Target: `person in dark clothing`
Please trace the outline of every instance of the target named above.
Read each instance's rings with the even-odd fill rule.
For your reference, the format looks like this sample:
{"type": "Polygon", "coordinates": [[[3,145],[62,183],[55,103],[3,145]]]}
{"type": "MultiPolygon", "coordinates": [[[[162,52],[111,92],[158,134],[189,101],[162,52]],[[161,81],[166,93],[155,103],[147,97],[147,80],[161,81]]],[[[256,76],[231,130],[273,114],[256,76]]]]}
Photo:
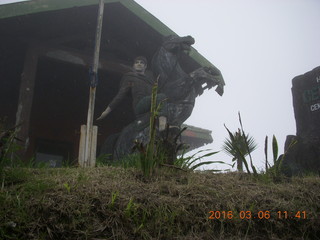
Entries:
{"type": "MultiPolygon", "coordinates": [[[[149,75],[145,72],[147,67],[147,62],[146,57],[140,56],[135,58],[133,65],[133,72],[126,73],[121,80],[119,92],[117,94],[113,99],[106,109],[96,120],[100,120],[104,118],[113,110],[118,106],[120,102],[124,99],[126,95],[131,93],[133,100],[132,104],[134,112],[136,117],[149,111],[150,111],[151,97],[152,89],[154,82],[153,76],[149,75]]],[[[166,116],[159,116],[159,130],[163,130],[165,128],[166,120],[166,116]]],[[[162,94],[158,94],[157,102],[163,101],[166,97],[162,94]]],[[[162,111],[161,115],[165,115],[165,111],[162,111]]],[[[161,108],[164,110],[165,107],[161,108]]]]}

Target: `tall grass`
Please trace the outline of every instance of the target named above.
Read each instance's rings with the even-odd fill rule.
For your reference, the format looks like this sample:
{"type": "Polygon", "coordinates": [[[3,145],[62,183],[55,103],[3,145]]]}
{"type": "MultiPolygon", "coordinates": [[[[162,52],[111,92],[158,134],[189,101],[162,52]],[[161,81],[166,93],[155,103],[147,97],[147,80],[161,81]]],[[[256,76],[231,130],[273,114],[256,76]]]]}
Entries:
{"type": "Polygon", "coordinates": [[[13,166],[15,162],[16,158],[15,154],[19,149],[19,145],[15,142],[20,140],[16,138],[17,132],[17,126],[10,128],[6,129],[3,121],[1,121],[0,124],[0,171],[5,166],[13,166]]]}

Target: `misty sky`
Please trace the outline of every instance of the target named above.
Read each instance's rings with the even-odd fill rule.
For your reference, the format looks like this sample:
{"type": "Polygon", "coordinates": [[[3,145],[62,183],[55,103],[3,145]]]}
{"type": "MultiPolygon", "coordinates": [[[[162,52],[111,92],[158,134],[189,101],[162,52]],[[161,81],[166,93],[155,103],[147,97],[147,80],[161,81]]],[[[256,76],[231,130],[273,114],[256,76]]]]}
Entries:
{"type": "MultiPolygon", "coordinates": [[[[267,134],[271,140],[273,133],[279,141],[279,152],[283,154],[283,147],[286,135],[295,134],[296,130],[292,101],[291,86],[291,81],[295,76],[303,74],[320,65],[320,0],[314,0],[223,0],[135,0],[139,4],[165,24],[180,36],[189,35],[193,36],[196,41],[194,46],[204,57],[221,70],[226,83],[225,92],[222,98],[213,90],[207,91],[201,96],[197,98],[195,107],[191,117],[185,123],[210,130],[215,141],[201,149],[221,150],[222,143],[228,134],[223,125],[225,124],[232,131],[236,131],[240,125],[238,119],[238,111],[240,111],[245,132],[253,136],[258,144],[258,149],[252,154],[254,165],[260,169],[264,169],[264,139],[267,134]]],[[[231,164],[231,158],[223,153],[213,156],[211,160],[222,160],[231,164]]],[[[225,168],[217,165],[209,167],[225,168]]],[[[268,156],[271,161],[271,149],[268,156]]]]}

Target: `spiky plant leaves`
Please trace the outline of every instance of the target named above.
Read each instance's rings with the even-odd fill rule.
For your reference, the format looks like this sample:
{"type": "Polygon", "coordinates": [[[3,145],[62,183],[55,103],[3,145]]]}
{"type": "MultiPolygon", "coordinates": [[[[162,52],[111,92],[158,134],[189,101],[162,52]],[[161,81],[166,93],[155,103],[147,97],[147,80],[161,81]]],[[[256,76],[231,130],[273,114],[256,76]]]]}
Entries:
{"type": "Polygon", "coordinates": [[[231,143],[235,141],[235,137],[234,136],[231,132],[226,126],[224,123],[224,126],[228,132],[230,139],[230,141],[231,143]]]}
{"type": "Polygon", "coordinates": [[[15,136],[17,136],[18,128],[22,125],[20,124],[8,129],[5,129],[4,124],[0,118],[0,171],[4,165],[9,164],[13,166],[13,160],[14,153],[18,152],[19,151],[21,147],[18,143],[19,142],[23,142],[23,141],[15,136]]]}
{"type": "Polygon", "coordinates": [[[188,158],[193,159],[195,156],[201,153],[207,151],[211,151],[208,149],[204,149],[206,150],[200,150],[192,155],[188,157],[185,158],[188,158]]]}
{"type": "Polygon", "coordinates": [[[285,156],[288,152],[297,142],[297,140],[293,140],[289,145],[287,149],[284,153],[284,154],[280,156],[277,160],[275,164],[275,173],[276,177],[279,177],[281,173],[282,166],[283,160],[285,156]]]}
{"type": "Polygon", "coordinates": [[[265,139],[264,151],[265,155],[265,160],[266,158],[265,165],[266,171],[268,171],[268,136],[266,136],[265,139]]]}
{"type": "MultiPolygon", "coordinates": [[[[200,166],[204,166],[206,165],[219,163],[220,164],[226,164],[232,166],[222,161],[210,161],[200,162],[196,164],[195,165],[196,162],[201,160],[201,159],[209,157],[218,153],[220,151],[210,152],[200,156],[196,156],[200,153],[210,151],[210,149],[204,149],[206,150],[201,150],[197,152],[190,156],[186,157],[183,155],[174,162],[174,165],[182,169],[193,171],[200,167],[200,166]]],[[[220,170],[216,170],[217,172],[222,171],[220,170]]],[[[209,170],[212,171],[216,171],[214,170],[209,170]]]]}
{"type": "MultiPolygon", "coordinates": [[[[206,162],[201,162],[192,166],[190,166],[190,170],[194,170],[201,166],[213,164],[223,164],[231,166],[231,165],[226,163],[223,161],[204,161],[206,162]]],[[[223,170],[209,170],[212,171],[219,172],[223,170]]]]}
{"type": "Polygon", "coordinates": [[[142,143],[136,141],[133,150],[138,150],[139,154],[139,157],[140,167],[144,175],[144,176],[148,177],[153,174],[152,173],[154,169],[157,164],[157,156],[155,155],[157,151],[156,140],[156,128],[155,123],[158,112],[159,106],[157,107],[156,101],[158,85],[157,82],[153,85],[151,99],[151,104],[149,124],[149,142],[148,142],[145,147],[142,143]]]}
{"type": "Polygon", "coordinates": [[[273,135],[272,142],[273,158],[274,164],[275,164],[278,158],[278,145],[277,140],[275,136],[276,135],[273,135]]]}
{"type": "Polygon", "coordinates": [[[205,162],[201,162],[197,164],[193,165],[195,166],[190,167],[190,170],[194,170],[199,167],[202,166],[212,164],[217,162],[213,161],[207,161],[205,162]]]}
{"type": "Polygon", "coordinates": [[[238,156],[238,158],[240,161],[240,162],[244,163],[244,164],[246,168],[248,173],[251,174],[250,170],[249,169],[248,164],[246,160],[244,155],[240,152],[238,156]]]}
{"type": "Polygon", "coordinates": [[[242,163],[244,164],[248,173],[250,174],[250,172],[247,161],[246,162],[245,156],[248,155],[250,156],[251,167],[253,170],[254,174],[257,174],[255,167],[252,162],[251,154],[250,153],[256,149],[257,145],[254,139],[247,134],[247,136],[244,132],[240,114],[239,112],[239,120],[241,127],[241,131],[239,128],[237,132],[233,133],[224,125],[229,135],[229,139],[226,139],[222,147],[223,149],[228,155],[233,156],[233,161],[237,161],[238,165],[238,171],[242,171],[242,163]]]}
{"type": "Polygon", "coordinates": [[[239,110],[238,115],[239,121],[241,128],[242,130],[243,128],[241,117],[240,112],[239,110]]]}
{"type": "MultiPolygon", "coordinates": [[[[179,137],[180,137],[183,132],[187,129],[187,127],[183,127],[179,132],[175,138],[174,139],[175,142],[177,142],[179,137]]],[[[183,144],[182,143],[182,145],[183,145],[183,144]]]]}
{"type": "Polygon", "coordinates": [[[220,152],[218,151],[214,152],[210,152],[206,154],[196,158],[194,158],[194,161],[200,160],[200,159],[211,156],[220,152]]]}
{"type": "Polygon", "coordinates": [[[256,149],[257,145],[254,141],[253,138],[248,139],[248,135],[246,136],[244,131],[242,122],[240,112],[238,112],[239,120],[243,136],[245,136],[244,140],[245,140],[247,151],[248,155],[249,155],[251,167],[255,175],[257,175],[258,174],[256,169],[254,165],[253,164],[251,153],[253,151],[256,149]],[[253,149],[250,149],[251,148],[253,149]]]}
{"type": "Polygon", "coordinates": [[[237,156],[237,149],[236,142],[237,142],[234,135],[231,132],[226,126],[225,124],[224,126],[228,132],[229,136],[229,139],[226,139],[224,142],[223,150],[229,155],[233,156],[234,158],[232,159],[236,160],[237,159],[236,154],[237,156]]]}
{"type": "MultiPolygon", "coordinates": [[[[184,166],[188,169],[191,169],[192,170],[196,168],[191,167],[194,163],[202,159],[203,158],[211,156],[219,152],[212,152],[210,153],[209,153],[199,157],[188,158],[187,161],[184,162],[184,166]]],[[[215,163],[215,161],[210,161],[211,162],[207,164],[215,163]]],[[[198,166],[204,165],[206,164],[199,163],[200,165],[198,166]]]]}
{"type": "MultiPolygon", "coordinates": [[[[282,157],[281,155],[278,159],[278,145],[277,140],[275,136],[276,135],[273,135],[272,140],[272,147],[273,163],[274,163],[272,167],[268,162],[266,157],[266,173],[270,174],[274,177],[278,177],[279,175],[279,164],[281,161],[282,157]]],[[[267,153],[268,143],[267,141],[268,137],[269,136],[266,136],[265,145],[265,153],[267,153]]]]}
{"type": "Polygon", "coordinates": [[[233,156],[233,161],[237,161],[238,165],[238,171],[242,171],[241,165],[244,164],[246,168],[248,173],[250,174],[250,171],[246,160],[244,155],[246,150],[244,146],[243,136],[241,135],[239,131],[234,134],[224,125],[227,131],[228,131],[229,137],[231,139],[226,139],[223,146],[222,147],[223,149],[228,155],[233,156]]]}
{"type": "Polygon", "coordinates": [[[151,110],[150,123],[149,138],[149,142],[147,146],[147,159],[152,156],[154,152],[154,148],[156,132],[155,125],[155,121],[157,114],[156,108],[157,110],[156,102],[158,85],[156,81],[152,89],[151,102],[151,110]]]}

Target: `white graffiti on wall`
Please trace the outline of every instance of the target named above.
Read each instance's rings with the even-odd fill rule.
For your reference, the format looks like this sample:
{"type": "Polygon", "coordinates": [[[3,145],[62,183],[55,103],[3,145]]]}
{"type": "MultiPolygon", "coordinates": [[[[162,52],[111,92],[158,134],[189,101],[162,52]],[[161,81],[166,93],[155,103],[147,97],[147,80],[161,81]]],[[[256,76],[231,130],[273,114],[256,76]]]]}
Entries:
{"type": "Polygon", "coordinates": [[[314,104],[310,106],[310,110],[313,112],[319,110],[320,108],[320,103],[315,103],[317,104],[314,104]]]}

